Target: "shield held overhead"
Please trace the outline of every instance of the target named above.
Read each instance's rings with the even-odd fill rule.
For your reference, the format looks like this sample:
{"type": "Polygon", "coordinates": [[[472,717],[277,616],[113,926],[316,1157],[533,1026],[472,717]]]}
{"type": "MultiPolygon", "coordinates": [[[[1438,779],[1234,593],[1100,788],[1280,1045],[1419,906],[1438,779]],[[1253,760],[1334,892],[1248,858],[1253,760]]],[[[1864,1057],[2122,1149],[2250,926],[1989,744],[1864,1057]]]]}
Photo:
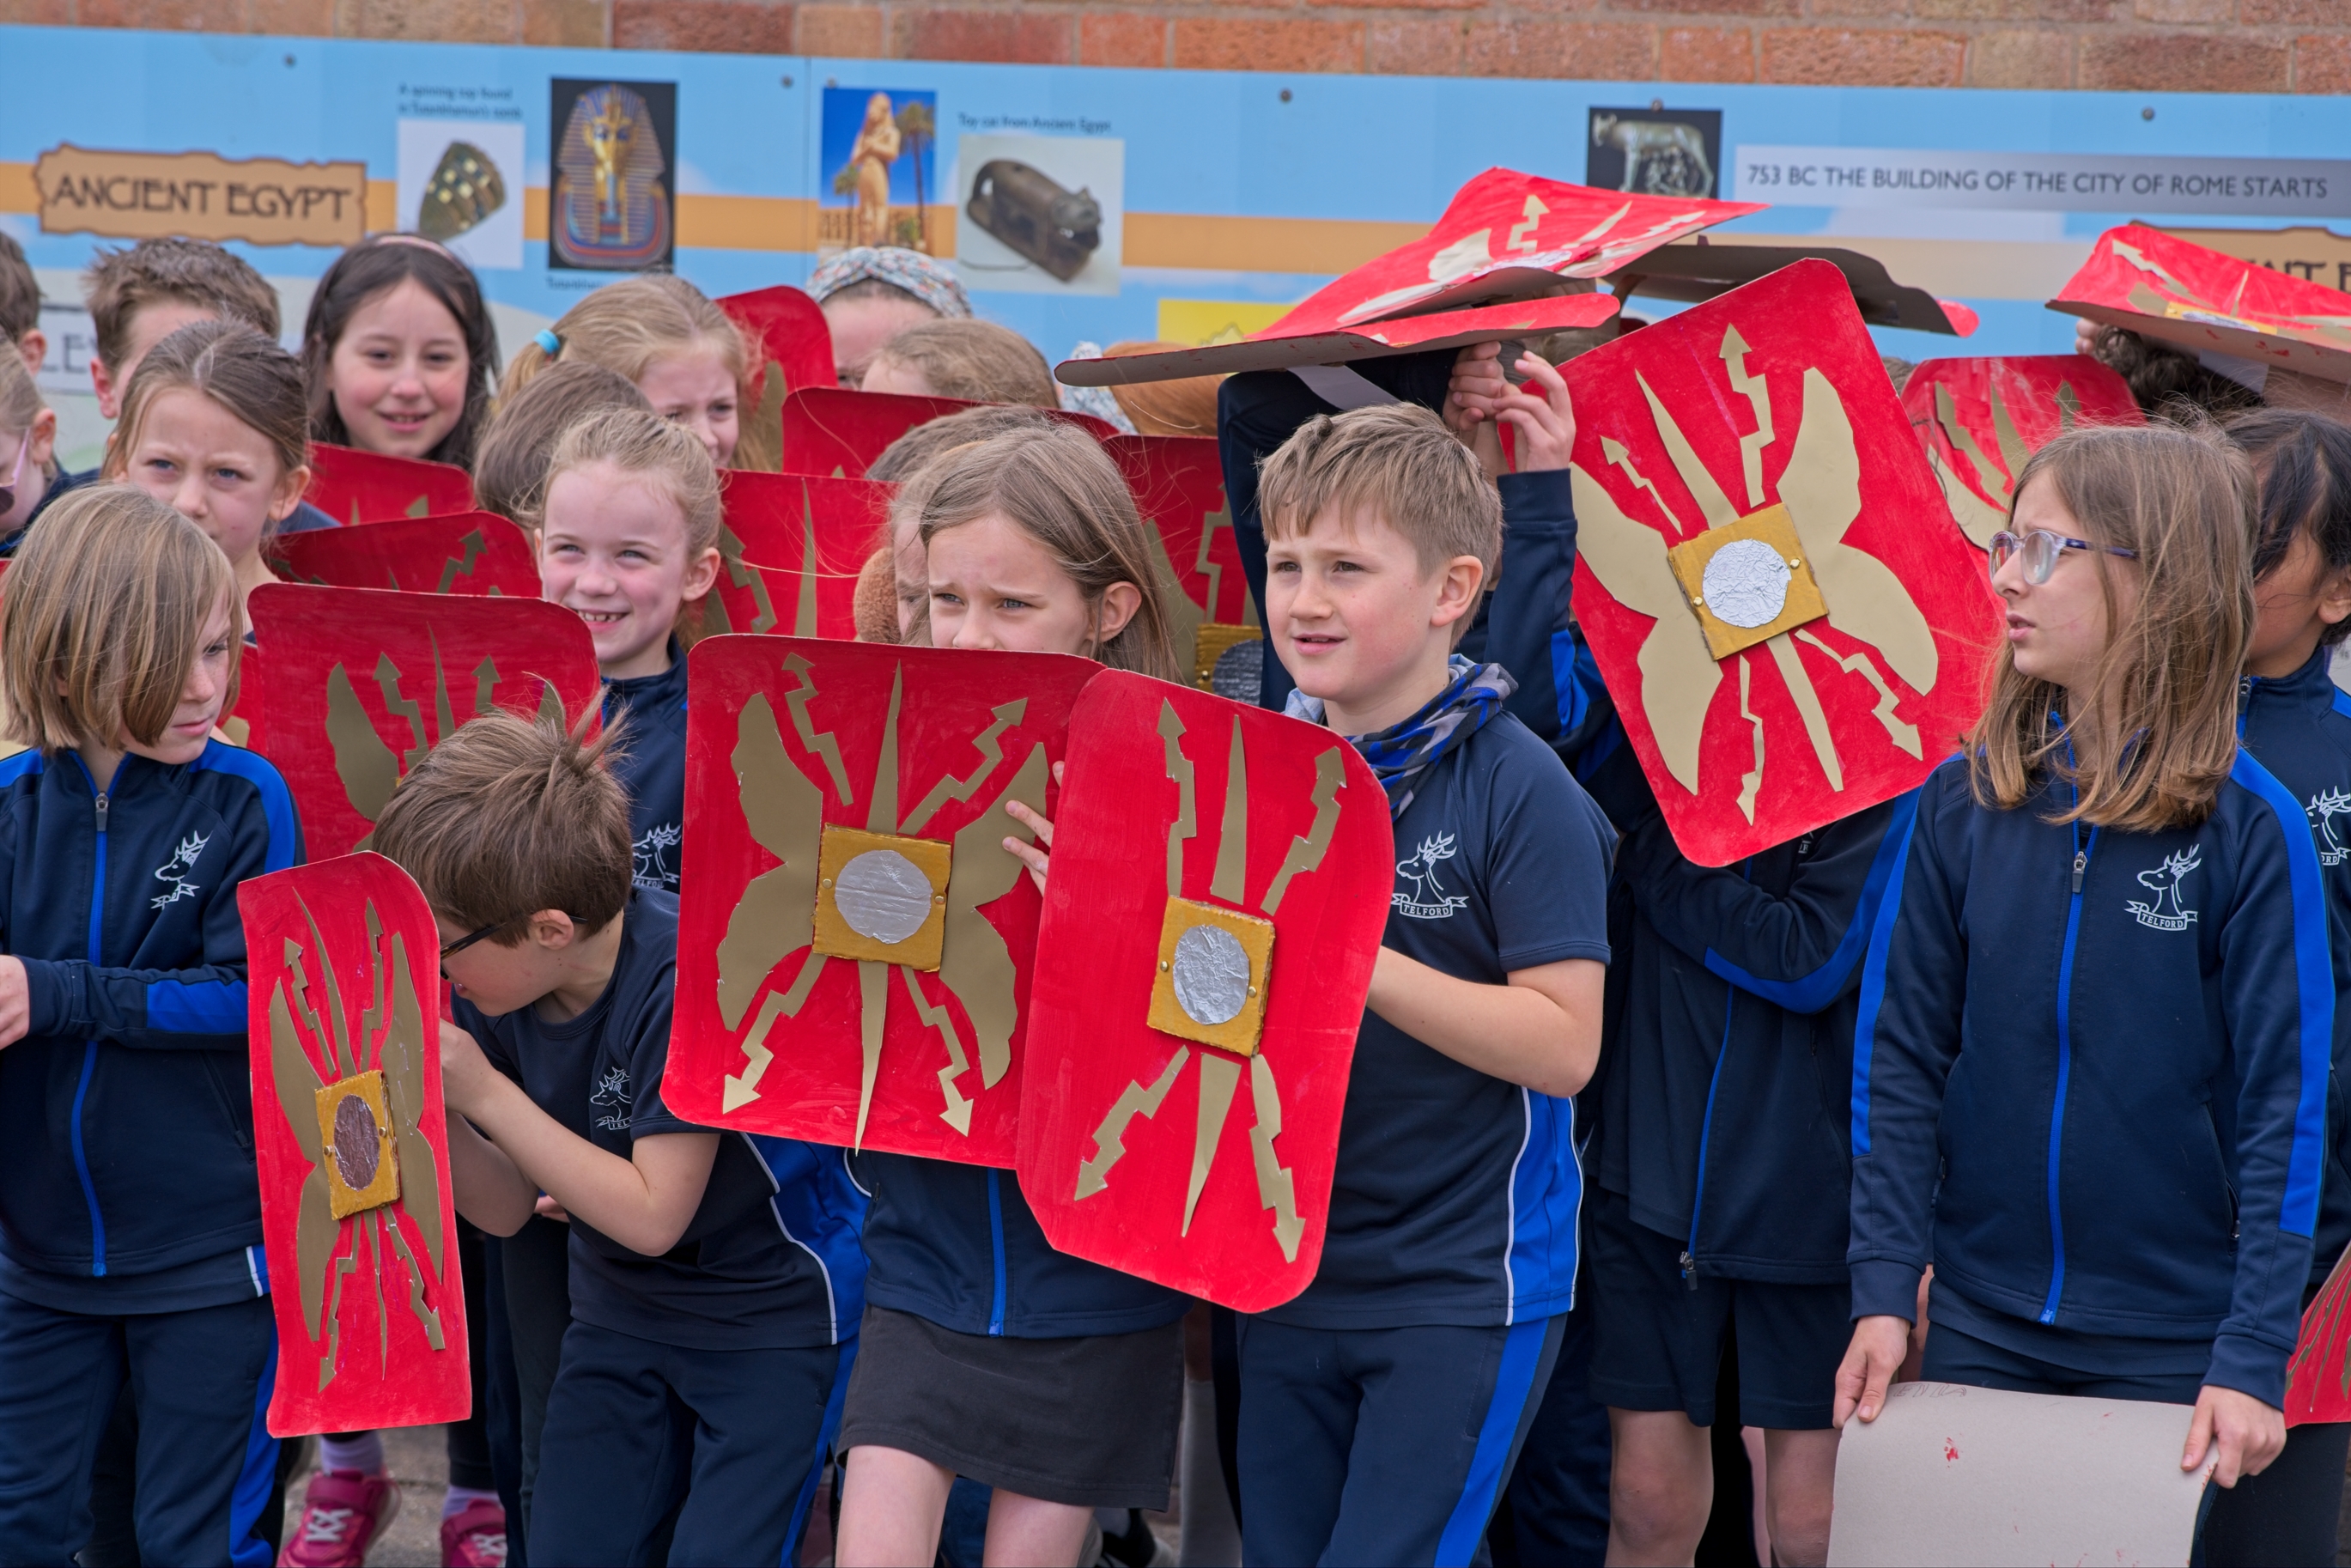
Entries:
{"type": "Polygon", "coordinates": [[[1980,556],[1957,528],[1838,271],[1809,259],[1573,361],[1565,371],[1580,417],[1572,479],[1580,532],[1574,608],[1678,846],[1700,864],[1724,864],[1916,787],[1975,719],[1998,620],[1980,556]]]}
{"type": "Polygon", "coordinates": [[[250,956],[250,1057],[256,1145],[271,1297],[277,1322],[278,1366],[267,1415],[268,1431],[280,1437],[463,1419],[471,1404],[463,1291],[456,1254],[439,1061],[435,928],[421,891],[392,862],[368,853],[321,862],[246,881],[237,895],[250,956]]]}
{"type": "Polygon", "coordinates": [[[1247,1312],[1274,1307],[1305,1289],[1319,1264],[1350,1065],[1394,879],[1387,802],[1368,766],[1343,740],[1322,727],[1129,674],[1105,673],[1086,689],[1071,721],[1071,762],[1058,821],[1028,1035],[1019,1168],[1022,1191],[1055,1248],[1247,1312]]]}
{"type": "Polygon", "coordinates": [[[313,856],[332,857],[363,847],[384,804],[403,775],[462,723],[494,707],[570,724],[597,705],[601,690],[592,642],[578,614],[536,599],[465,597],[272,583],[256,590],[248,602],[263,655],[256,671],[261,708],[260,748],[285,776],[303,824],[306,846],[313,856]]]}
{"type": "Polygon", "coordinates": [[[1989,549],[1992,534],[2006,527],[2016,479],[2032,453],[2076,425],[2139,425],[2146,422],[2125,381],[2109,368],[2085,355],[1936,359],[1917,364],[1901,392],[1901,402],[1919,436],[1939,486],[1963,532],[1979,549],[1989,549]]]}
{"type": "Polygon", "coordinates": [[[1050,815],[1071,706],[1100,666],[1067,656],[905,648],[800,639],[721,636],[693,650],[677,1015],[664,1096],[676,1112],[702,1124],[998,1166],[1013,1164],[1022,1033],[1039,897],[1003,840],[1032,836],[1004,807],[1015,799],[1050,815]]]}

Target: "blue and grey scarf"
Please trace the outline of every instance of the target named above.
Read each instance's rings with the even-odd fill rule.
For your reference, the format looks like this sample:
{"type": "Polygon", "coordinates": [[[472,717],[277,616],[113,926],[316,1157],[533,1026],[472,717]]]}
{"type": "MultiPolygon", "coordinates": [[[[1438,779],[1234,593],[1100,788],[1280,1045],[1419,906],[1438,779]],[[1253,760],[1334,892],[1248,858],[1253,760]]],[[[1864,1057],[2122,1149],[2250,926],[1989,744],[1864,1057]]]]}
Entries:
{"type": "MultiPolygon", "coordinates": [[[[1366,736],[1347,737],[1370,765],[1389,799],[1392,821],[1400,818],[1413,800],[1421,777],[1503,710],[1502,704],[1516,690],[1515,679],[1499,664],[1479,665],[1457,653],[1448,663],[1449,681],[1445,690],[1409,718],[1387,729],[1366,736]]],[[[1324,722],[1324,702],[1292,689],[1286,703],[1286,714],[1319,724],[1324,722]]]]}

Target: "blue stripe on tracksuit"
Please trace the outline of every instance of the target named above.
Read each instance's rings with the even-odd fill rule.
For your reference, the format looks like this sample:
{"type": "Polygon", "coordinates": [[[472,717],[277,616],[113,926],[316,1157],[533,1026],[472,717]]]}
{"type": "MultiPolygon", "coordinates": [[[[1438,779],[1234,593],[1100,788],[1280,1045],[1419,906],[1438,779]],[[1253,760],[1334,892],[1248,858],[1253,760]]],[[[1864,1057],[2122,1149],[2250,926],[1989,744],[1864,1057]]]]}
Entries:
{"type": "Polygon", "coordinates": [[[2303,810],[2251,755],[2241,753],[2204,822],[2158,832],[2083,831],[2060,821],[2070,798],[2050,782],[2010,811],[1977,803],[1961,758],[1944,764],[1921,789],[1916,826],[1869,946],[1852,1086],[1855,1155],[1850,1258],[1855,1314],[1912,1315],[1922,1269],[1979,1312],[2022,1320],[2023,1328],[2090,1336],[2113,1375],[2129,1374],[2132,1344],[2176,1357],[2180,1341],[2211,1343],[2206,1380],[2282,1406],[2320,1197],[2335,994],[2318,855],[2303,810]]]}

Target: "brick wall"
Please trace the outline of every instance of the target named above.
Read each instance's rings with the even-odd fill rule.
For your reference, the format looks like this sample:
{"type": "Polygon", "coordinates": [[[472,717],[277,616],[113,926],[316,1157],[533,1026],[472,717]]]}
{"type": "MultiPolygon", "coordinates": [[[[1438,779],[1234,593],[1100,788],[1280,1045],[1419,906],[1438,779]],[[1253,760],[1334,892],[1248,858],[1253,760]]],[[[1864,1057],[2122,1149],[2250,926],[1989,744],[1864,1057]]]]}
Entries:
{"type": "Polygon", "coordinates": [[[2351,0],[883,0],[872,4],[746,0],[0,0],[0,22],[847,57],[1198,68],[1818,84],[2318,93],[2351,92],[2351,0]]]}

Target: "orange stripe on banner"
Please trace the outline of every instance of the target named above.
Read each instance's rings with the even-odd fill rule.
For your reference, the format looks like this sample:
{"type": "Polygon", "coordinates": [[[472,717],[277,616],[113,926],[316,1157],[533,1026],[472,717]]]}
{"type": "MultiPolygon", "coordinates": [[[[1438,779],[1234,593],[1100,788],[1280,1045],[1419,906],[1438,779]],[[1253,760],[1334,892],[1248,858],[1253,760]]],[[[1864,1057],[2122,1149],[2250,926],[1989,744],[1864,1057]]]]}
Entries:
{"type": "Polygon", "coordinates": [[[1275,218],[1128,212],[1124,216],[1123,266],[1217,270],[1340,274],[1428,233],[1428,225],[1364,221],[1275,218]]]}

